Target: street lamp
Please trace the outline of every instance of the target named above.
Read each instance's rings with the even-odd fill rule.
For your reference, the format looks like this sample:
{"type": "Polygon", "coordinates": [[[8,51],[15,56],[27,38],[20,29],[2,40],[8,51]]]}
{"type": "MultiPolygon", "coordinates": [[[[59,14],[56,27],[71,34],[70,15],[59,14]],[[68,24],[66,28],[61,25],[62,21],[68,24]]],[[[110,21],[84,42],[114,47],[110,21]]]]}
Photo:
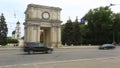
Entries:
{"type": "Polygon", "coordinates": [[[120,5],[120,4],[116,4],[110,3],[108,7],[119,5],[120,5]]]}
{"type": "MultiPolygon", "coordinates": [[[[113,29],[113,44],[117,43],[115,41],[115,34],[113,29]]],[[[114,4],[110,3],[110,5],[108,7],[119,5],[120,5],[120,4],[114,4]]]]}

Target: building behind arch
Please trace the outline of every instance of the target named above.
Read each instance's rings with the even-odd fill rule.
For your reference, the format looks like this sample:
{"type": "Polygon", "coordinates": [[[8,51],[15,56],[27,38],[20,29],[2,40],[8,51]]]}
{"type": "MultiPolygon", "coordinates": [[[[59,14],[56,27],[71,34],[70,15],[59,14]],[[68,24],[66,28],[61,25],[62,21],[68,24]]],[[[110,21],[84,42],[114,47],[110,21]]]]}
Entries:
{"type": "Polygon", "coordinates": [[[22,46],[23,44],[23,39],[21,39],[21,29],[19,20],[16,24],[15,30],[12,32],[12,39],[16,39],[20,42],[17,44],[13,44],[15,45],[22,46]]]}

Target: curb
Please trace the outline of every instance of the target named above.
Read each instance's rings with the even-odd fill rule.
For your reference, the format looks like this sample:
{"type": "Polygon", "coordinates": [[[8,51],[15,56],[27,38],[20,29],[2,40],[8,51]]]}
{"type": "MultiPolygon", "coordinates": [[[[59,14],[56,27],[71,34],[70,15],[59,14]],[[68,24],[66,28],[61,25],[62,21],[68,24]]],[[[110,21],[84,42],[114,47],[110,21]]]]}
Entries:
{"type": "Polygon", "coordinates": [[[98,46],[62,46],[64,47],[59,47],[62,48],[98,48],[98,46]]]}
{"type": "MultiPolygon", "coordinates": [[[[61,46],[63,47],[55,48],[53,49],[76,49],[77,47],[77,49],[81,48],[85,48],[83,49],[88,48],[98,48],[98,46],[61,46]]],[[[18,50],[22,48],[19,47],[17,48],[0,48],[0,51],[11,50],[18,50]]]]}
{"type": "Polygon", "coordinates": [[[22,48],[0,48],[0,51],[12,50],[18,50],[22,48]]]}

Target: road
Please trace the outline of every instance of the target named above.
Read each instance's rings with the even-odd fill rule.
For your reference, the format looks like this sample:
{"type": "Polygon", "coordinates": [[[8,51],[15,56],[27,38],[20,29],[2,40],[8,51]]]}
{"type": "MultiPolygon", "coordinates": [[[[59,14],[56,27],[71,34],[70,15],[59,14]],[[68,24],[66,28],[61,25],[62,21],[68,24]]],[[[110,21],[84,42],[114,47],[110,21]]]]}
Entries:
{"type": "Polygon", "coordinates": [[[55,50],[52,54],[48,54],[36,53],[32,55],[25,54],[25,53],[18,49],[14,50],[12,50],[0,51],[0,66],[12,65],[19,64],[26,64],[33,63],[48,62],[59,61],[72,60],[87,59],[100,58],[115,57],[119,57],[120,55],[120,47],[115,48],[117,49],[111,50],[99,50],[96,48],[72,48],[68,49],[70,48],[63,49],[65,48],[61,49],[63,48],[59,49],[55,49],[55,50]]]}

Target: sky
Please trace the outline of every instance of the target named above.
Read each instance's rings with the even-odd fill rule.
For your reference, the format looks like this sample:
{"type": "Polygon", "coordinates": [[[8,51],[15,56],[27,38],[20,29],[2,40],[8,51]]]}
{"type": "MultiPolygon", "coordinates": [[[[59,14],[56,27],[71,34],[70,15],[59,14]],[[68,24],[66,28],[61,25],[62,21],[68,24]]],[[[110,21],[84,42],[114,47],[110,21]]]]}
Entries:
{"type": "Polygon", "coordinates": [[[110,7],[113,12],[116,13],[120,12],[120,0],[0,0],[0,14],[3,13],[6,19],[6,21],[8,29],[8,36],[12,36],[12,31],[15,30],[16,24],[18,20],[20,22],[21,30],[21,36],[24,36],[24,27],[23,23],[25,22],[25,15],[24,13],[26,9],[28,4],[35,4],[48,6],[59,7],[62,9],[61,14],[61,22],[62,20],[64,24],[69,18],[69,16],[72,21],[74,21],[76,19],[77,15],[79,20],[91,9],[97,8],[101,6],[107,6],[111,4],[109,3],[116,4],[115,6],[110,7]]]}

